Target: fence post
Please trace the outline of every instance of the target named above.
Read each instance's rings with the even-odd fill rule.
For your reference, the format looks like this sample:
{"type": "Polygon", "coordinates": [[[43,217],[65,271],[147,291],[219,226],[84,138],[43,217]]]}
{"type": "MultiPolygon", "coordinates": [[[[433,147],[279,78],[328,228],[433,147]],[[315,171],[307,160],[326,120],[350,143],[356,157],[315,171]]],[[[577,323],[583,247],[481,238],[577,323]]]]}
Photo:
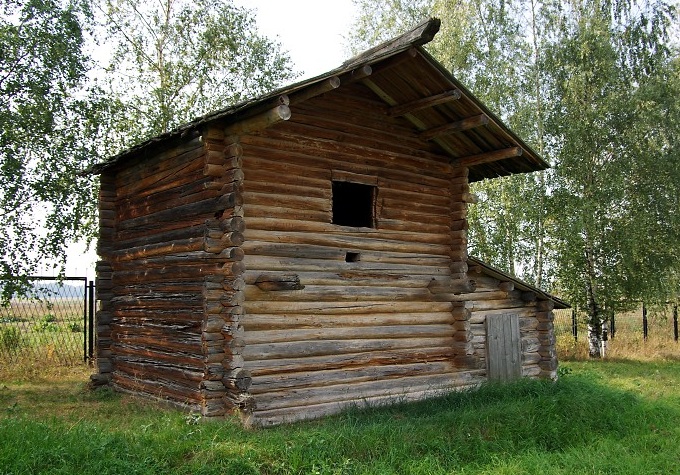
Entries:
{"type": "Polygon", "coordinates": [[[647,340],[648,336],[648,323],[647,312],[647,308],[644,302],[643,303],[643,322],[642,320],[643,326],[643,337],[645,341],[647,340]]]}
{"type": "Polygon", "coordinates": [[[83,282],[84,282],[83,295],[83,361],[87,363],[88,357],[87,347],[88,337],[88,330],[89,326],[88,319],[88,285],[86,277],[83,282]]]}
{"type": "Polygon", "coordinates": [[[676,305],[675,304],[673,313],[674,329],[674,339],[677,343],[678,339],[678,306],[676,305]]]}
{"type": "Polygon", "coordinates": [[[616,331],[615,317],[615,313],[613,311],[610,318],[610,338],[613,339],[614,339],[616,331]]]}
{"type": "Polygon", "coordinates": [[[572,333],[574,337],[575,341],[578,341],[578,331],[576,315],[576,310],[572,308],[572,333]]]}
{"type": "Polygon", "coordinates": [[[94,352],[94,281],[89,281],[88,289],[89,299],[88,317],[89,321],[88,356],[89,359],[92,359],[94,352]]]}

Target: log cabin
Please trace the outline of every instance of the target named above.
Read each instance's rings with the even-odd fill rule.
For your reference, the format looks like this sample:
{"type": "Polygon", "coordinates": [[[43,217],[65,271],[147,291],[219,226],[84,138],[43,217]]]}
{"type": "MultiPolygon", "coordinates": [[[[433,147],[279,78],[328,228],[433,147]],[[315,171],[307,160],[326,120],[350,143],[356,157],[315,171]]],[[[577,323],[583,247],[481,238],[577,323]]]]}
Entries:
{"type": "Polygon", "coordinates": [[[245,424],[262,426],[323,416],[351,406],[420,399],[494,380],[522,377],[555,378],[557,366],[552,309],[568,306],[559,299],[467,256],[466,211],[475,200],[468,185],[475,181],[545,169],[549,165],[508,128],[423,48],[439,30],[439,19],[429,19],[403,35],[352,58],[333,71],[200,118],[129,149],[88,170],[100,177],[96,333],[96,384],[108,384],[118,390],[164,400],[209,417],[239,413],[245,424]]]}

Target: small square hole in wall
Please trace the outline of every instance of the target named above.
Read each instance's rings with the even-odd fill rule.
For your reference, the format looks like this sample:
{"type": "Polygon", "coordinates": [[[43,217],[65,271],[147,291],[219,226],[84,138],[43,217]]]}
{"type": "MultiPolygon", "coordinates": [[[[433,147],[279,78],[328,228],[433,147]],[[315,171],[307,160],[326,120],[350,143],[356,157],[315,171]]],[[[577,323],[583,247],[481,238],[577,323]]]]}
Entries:
{"type": "Polygon", "coordinates": [[[332,181],[332,223],[337,225],[357,227],[367,227],[371,228],[375,227],[374,207],[376,186],[343,181],[332,181]]]}
{"type": "Polygon", "coordinates": [[[360,260],[360,253],[354,252],[347,252],[345,257],[345,261],[348,262],[359,262],[360,260]]]}

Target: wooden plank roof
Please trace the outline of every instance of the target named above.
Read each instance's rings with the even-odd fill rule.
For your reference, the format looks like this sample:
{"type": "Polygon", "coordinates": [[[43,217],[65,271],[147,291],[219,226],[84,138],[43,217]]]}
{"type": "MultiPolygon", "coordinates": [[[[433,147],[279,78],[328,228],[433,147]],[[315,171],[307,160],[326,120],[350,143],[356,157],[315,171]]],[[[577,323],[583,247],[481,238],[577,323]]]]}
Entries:
{"type": "Polygon", "coordinates": [[[451,163],[459,163],[470,168],[470,181],[541,170],[550,166],[507,127],[421,46],[433,39],[440,26],[439,19],[428,19],[401,36],[370,49],[344,62],[340,67],[316,77],[279,89],[267,94],[198,118],[172,131],[147,140],[118,154],[105,162],[93,166],[85,172],[97,174],[131,159],[140,159],[161,147],[169,146],[178,140],[199,135],[206,125],[219,121],[226,125],[239,123],[267,111],[275,110],[278,118],[285,120],[291,115],[288,105],[338,87],[344,83],[360,81],[386,103],[389,117],[402,117],[412,124],[416,133],[425,141],[433,141],[442,155],[450,157],[451,163]]]}
{"type": "Polygon", "coordinates": [[[536,294],[536,298],[539,300],[549,300],[554,303],[556,309],[566,309],[571,308],[570,304],[563,300],[536,287],[493,267],[474,257],[469,256],[467,262],[469,267],[478,266],[483,274],[503,282],[512,282],[515,288],[524,292],[530,292],[536,294]]]}

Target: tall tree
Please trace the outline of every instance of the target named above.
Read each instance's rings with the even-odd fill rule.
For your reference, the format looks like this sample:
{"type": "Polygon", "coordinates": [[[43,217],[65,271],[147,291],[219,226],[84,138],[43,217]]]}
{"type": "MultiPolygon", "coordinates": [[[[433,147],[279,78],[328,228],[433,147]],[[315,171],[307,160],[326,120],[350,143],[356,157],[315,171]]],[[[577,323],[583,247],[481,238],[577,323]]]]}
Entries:
{"type": "MultiPolygon", "coordinates": [[[[675,296],[680,272],[680,228],[677,216],[680,176],[678,157],[678,59],[671,49],[668,33],[676,18],[675,6],[664,1],[596,0],[545,1],[493,0],[428,1],[431,14],[442,18],[443,30],[428,49],[461,80],[555,166],[550,170],[539,174],[516,176],[477,184],[475,190],[483,200],[470,211],[471,252],[534,283],[550,286],[586,312],[591,331],[591,355],[599,356],[602,324],[611,313],[637,305],[639,299],[660,301],[675,296]]],[[[391,2],[392,14],[405,4],[422,6],[422,2],[391,2]]],[[[374,2],[363,0],[364,8],[374,2]]]]}
{"type": "Polygon", "coordinates": [[[551,183],[554,231],[558,249],[556,267],[560,283],[571,300],[588,314],[590,356],[600,357],[603,324],[612,312],[629,309],[639,299],[664,298],[668,291],[661,276],[678,267],[678,224],[674,209],[680,189],[680,172],[676,145],[663,138],[674,133],[671,120],[657,120],[674,106],[675,99],[659,90],[668,73],[669,55],[667,31],[674,16],[673,7],[661,1],[633,3],[627,1],[573,0],[559,10],[551,56],[546,59],[546,67],[551,73],[549,127],[551,139],[550,152],[556,158],[555,177],[551,183]]]}
{"type": "Polygon", "coordinates": [[[109,70],[113,73],[111,84],[113,91],[123,107],[120,116],[122,129],[126,131],[125,138],[128,143],[165,132],[196,117],[268,91],[293,77],[289,57],[281,51],[280,45],[258,34],[253,13],[246,9],[235,7],[231,1],[187,0],[163,0],[151,3],[140,3],[134,0],[105,0],[104,8],[106,25],[115,49],[109,70]]]}
{"type": "Polygon", "coordinates": [[[0,213],[2,224],[0,231],[0,281],[4,299],[27,282],[22,276],[35,272],[46,260],[53,258],[57,268],[63,263],[67,243],[91,232],[87,224],[93,215],[93,182],[76,174],[94,157],[90,136],[98,134],[98,117],[102,103],[97,96],[88,94],[83,86],[89,63],[84,51],[83,23],[88,19],[87,5],[65,0],[1,0],[0,5],[0,125],[0,213]]]}

